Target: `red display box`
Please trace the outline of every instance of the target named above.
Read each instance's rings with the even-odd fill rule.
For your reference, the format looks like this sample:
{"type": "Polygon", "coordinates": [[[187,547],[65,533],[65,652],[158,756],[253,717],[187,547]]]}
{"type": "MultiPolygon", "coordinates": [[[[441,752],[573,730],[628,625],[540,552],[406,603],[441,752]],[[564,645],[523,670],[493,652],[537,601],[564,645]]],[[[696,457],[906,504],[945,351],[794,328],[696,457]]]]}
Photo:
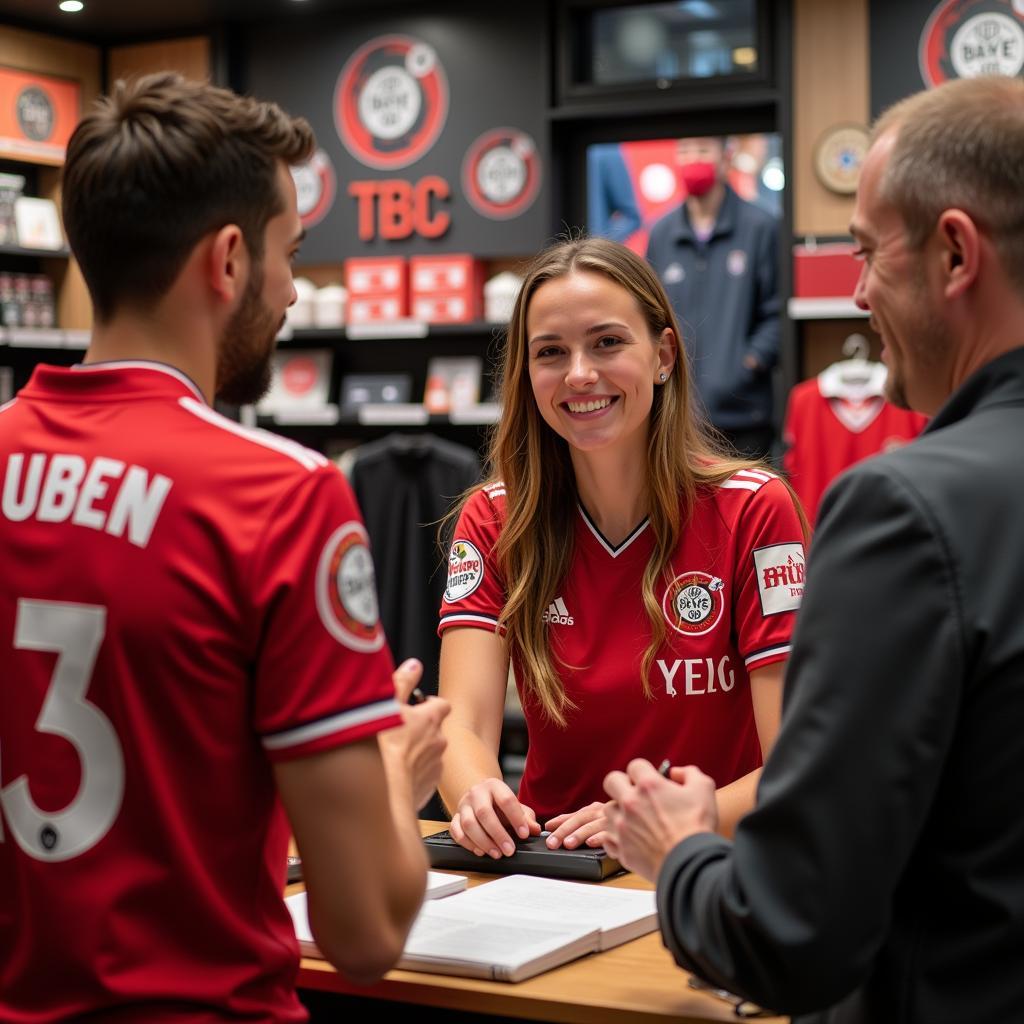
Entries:
{"type": "Polygon", "coordinates": [[[357,257],[344,260],[346,285],[348,292],[346,320],[351,324],[361,324],[387,322],[405,318],[408,314],[408,263],[404,257],[357,257]]]}
{"type": "Polygon", "coordinates": [[[794,246],[793,296],[799,298],[852,298],[861,270],[861,263],[853,256],[856,246],[852,243],[822,243],[812,247],[801,245],[794,246]]]}
{"type": "Polygon", "coordinates": [[[350,324],[362,324],[388,322],[405,319],[407,312],[404,294],[382,294],[370,296],[350,296],[348,300],[346,321],[350,324]]]}
{"type": "Polygon", "coordinates": [[[357,257],[344,260],[346,287],[350,297],[364,295],[404,295],[407,289],[408,279],[408,265],[404,257],[357,257]]]}
{"type": "Polygon", "coordinates": [[[473,297],[463,293],[446,294],[412,295],[410,315],[412,319],[429,323],[465,323],[480,319],[479,302],[474,303],[473,297]]]}
{"type": "Polygon", "coordinates": [[[454,323],[475,321],[482,317],[484,268],[482,262],[467,254],[410,256],[409,273],[412,318],[431,323],[454,323]]]}

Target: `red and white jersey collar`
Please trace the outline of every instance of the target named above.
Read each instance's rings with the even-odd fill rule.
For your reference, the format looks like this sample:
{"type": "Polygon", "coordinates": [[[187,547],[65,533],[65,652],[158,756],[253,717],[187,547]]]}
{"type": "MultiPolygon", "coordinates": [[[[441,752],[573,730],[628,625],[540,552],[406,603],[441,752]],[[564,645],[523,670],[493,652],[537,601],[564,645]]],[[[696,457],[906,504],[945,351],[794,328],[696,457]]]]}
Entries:
{"type": "Polygon", "coordinates": [[[147,360],[123,360],[74,365],[70,368],[58,367],[43,364],[36,367],[24,391],[26,398],[37,392],[69,394],[77,398],[145,397],[161,395],[174,398],[185,396],[194,398],[206,405],[206,401],[200,389],[190,377],[178,368],[165,363],[147,360]]]}

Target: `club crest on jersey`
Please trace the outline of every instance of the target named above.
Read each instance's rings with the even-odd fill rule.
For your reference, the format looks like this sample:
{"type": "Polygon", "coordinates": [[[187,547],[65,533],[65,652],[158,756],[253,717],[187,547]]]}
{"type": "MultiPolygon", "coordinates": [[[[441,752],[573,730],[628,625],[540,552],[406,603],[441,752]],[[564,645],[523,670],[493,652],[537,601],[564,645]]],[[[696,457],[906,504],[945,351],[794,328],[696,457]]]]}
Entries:
{"type": "Polygon", "coordinates": [[[450,603],[461,600],[473,593],[484,579],[484,566],[483,559],[478,549],[468,540],[455,540],[451,548],[448,563],[448,580],[443,599],[450,603]]]}
{"type": "Polygon", "coordinates": [[[662,603],[663,610],[667,623],[679,633],[685,636],[697,636],[706,634],[717,625],[721,617],[725,602],[724,582],[719,578],[700,571],[688,571],[675,577],[665,592],[662,603]]]}
{"type": "Polygon", "coordinates": [[[319,559],[316,583],[316,601],[318,613],[327,631],[344,645],[356,651],[369,652],[378,650],[384,645],[384,633],[379,621],[379,612],[373,563],[368,544],[368,535],[359,522],[348,522],[338,528],[326,543],[319,559]]]}
{"type": "Polygon", "coordinates": [[[763,615],[767,616],[797,610],[804,592],[805,556],[802,543],[795,542],[771,545],[753,550],[755,570],[763,615]]]}

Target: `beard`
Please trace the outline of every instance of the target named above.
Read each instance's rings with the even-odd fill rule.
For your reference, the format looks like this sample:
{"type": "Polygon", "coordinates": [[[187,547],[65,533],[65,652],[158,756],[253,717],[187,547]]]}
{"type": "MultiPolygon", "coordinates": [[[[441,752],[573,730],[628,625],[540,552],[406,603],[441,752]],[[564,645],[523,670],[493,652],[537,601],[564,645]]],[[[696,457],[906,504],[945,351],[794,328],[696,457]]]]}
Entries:
{"type": "Polygon", "coordinates": [[[919,268],[912,285],[914,295],[913,306],[916,310],[912,323],[903,323],[902,342],[899,353],[889,348],[888,372],[884,392],[885,399],[898,408],[921,412],[919,399],[922,388],[930,389],[948,367],[951,353],[955,345],[951,330],[943,317],[930,304],[923,272],[919,268]],[[911,398],[909,392],[915,392],[918,402],[911,398]]]}
{"type": "Polygon", "coordinates": [[[276,336],[284,322],[284,317],[276,319],[274,313],[262,302],[263,274],[261,265],[254,264],[240,305],[226,326],[219,346],[216,376],[216,397],[232,405],[253,404],[266,394],[271,384],[271,358],[274,348],[276,336]]]}
{"type": "Polygon", "coordinates": [[[896,360],[890,357],[888,364],[888,370],[883,391],[883,396],[891,405],[904,410],[909,410],[910,406],[907,398],[905,385],[902,370],[896,360]]]}

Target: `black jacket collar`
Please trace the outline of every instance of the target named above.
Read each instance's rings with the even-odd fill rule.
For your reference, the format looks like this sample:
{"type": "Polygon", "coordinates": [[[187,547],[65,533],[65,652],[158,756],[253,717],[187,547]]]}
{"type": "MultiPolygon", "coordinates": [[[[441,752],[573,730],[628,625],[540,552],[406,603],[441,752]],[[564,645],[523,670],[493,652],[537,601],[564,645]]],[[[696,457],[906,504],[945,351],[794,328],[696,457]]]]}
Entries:
{"type": "Polygon", "coordinates": [[[964,419],[979,409],[996,405],[1012,403],[1024,403],[1024,346],[1007,352],[991,361],[973,373],[946,401],[928,425],[925,432],[932,432],[964,419]]]}

